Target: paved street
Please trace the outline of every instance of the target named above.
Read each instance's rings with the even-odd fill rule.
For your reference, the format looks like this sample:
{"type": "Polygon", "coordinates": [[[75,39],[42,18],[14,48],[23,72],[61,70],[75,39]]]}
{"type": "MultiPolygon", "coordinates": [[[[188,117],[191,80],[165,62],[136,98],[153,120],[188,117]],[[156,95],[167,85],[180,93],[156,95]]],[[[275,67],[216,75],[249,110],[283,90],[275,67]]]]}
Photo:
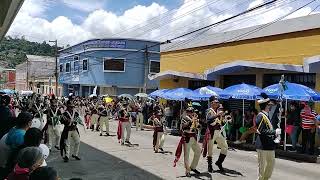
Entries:
{"type": "MultiPolygon", "coordinates": [[[[163,179],[219,179],[223,180],[230,179],[241,179],[252,180],[256,179],[257,167],[256,153],[238,150],[230,151],[224,165],[227,169],[227,174],[221,174],[217,172],[211,174],[207,173],[206,160],[201,157],[198,170],[203,173],[199,176],[195,176],[188,178],[184,176],[183,157],[179,162],[176,168],[172,167],[175,149],[180,137],[166,136],[165,150],[172,152],[173,154],[168,153],[164,154],[155,154],[152,149],[152,131],[143,131],[136,132],[135,128],[132,128],[131,143],[140,145],[135,147],[119,146],[116,136],[112,137],[100,137],[99,133],[88,131],[81,131],[81,137],[82,143],[80,149],[80,155],[83,161],[78,161],[72,160],[68,163],[64,163],[60,157],[58,152],[52,152],[48,160],[49,166],[54,166],[58,171],[63,179],[69,179],[73,177],[78,177],[87,180],[124,179],[132,180],[136,179],[140,180],[163,179]]],[[[319,164],[300,163],[281,159],[276,159],[276,165],[272,179],[276,180],[280,179],[315,180],[320,178],[319,164]]],[[[117,122],[111,122],[110,130],[115,136],[117,122]]]]}

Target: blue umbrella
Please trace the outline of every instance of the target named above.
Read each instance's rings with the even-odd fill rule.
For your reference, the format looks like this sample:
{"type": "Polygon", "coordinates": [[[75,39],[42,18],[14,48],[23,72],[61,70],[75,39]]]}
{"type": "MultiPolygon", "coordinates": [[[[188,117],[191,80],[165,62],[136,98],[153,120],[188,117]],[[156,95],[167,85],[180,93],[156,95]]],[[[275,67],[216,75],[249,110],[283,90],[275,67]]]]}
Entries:
{"type": "Polygon", "coordinates": [[[258,99],[263,91],[261,88],[243,83],[242,84],[234,85],[227,88],[220,92],[219,97],[223,99],[230,99],[228,98],[247,100],[254,100],[258,99]]]}
{"type": "Polygon", "coordinates": [[[222,89],[215,87],[210,86],[206,86],[206,87],[199,88],[193,91],[195,95],[191,96],[191,99],[196,100],[210,100],[208,99],[212,96],[217,96],[215,97],[219,96],[219,93],[222,92],[222,89]]]}
{"type": "MultiPolygon", "coordinates": [[[[319,101],[320,99],[320,94],[312,89],[306,86],[299,84],[287,82],[285,82],[285,88],[283,92],[283,98],[289,100],[308,101],[319,101]]],[[[280,99],[281,97],[281,89],[282,87],[278,84],[274,84],[263,89],[266,94],[271,98],[276,99],[280,99]]]]}
{"type": "Polygon", "coordinates": [[[15,91],[10,89],[3,89],[1,90],[0,91],[1,93],[5,93],[6,94],[11,95],[15,93],[15,91]]]}
{"type": "Polygon", "coordinates": [[[163,94],[163,98],[170,100],[182,101],[186,99],[186,98],[190,98],[194,94],[192,90],[185,88],[176,88],[178,89],[174,89],[167,91],[163,94]]]}
{"type": "Polygon", "coordinates": [[[163,94],[168,91],[170,90],[166,89],[160,89],[158,90],[157,90],[149,94],[150,97],[157,98],[158,97],[163,98],[163,94]]]}

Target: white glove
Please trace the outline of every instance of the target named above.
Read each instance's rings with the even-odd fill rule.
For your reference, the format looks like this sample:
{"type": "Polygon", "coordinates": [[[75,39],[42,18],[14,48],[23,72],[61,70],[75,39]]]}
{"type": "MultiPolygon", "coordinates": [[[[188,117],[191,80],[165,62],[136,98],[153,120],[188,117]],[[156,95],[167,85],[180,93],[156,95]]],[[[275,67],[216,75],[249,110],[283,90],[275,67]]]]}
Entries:
{"type": "Polygon", "coordinates": [[[276,130],[276,135],[281,135],[281,130],[282,129],[278,128],[276,130]]]}

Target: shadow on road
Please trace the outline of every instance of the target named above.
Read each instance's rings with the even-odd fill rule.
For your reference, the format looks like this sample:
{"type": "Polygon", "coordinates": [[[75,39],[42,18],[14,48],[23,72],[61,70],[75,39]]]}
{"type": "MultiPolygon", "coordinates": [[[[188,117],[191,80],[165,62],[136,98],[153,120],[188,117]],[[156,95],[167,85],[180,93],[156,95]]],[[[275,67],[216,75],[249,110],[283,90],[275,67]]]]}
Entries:
{"type": "Polygon", "coordinates": [[[230,177],[234,177],[243,176],[243,175],[242,173],[235,170],[231,170],[231,169],[224,168],[225,171],[224,172],[217,170],[218,171],[213,171],[213,173],[218,173],[222,175],[230,177]]]}
{"type": "Polygon", "coordinates": [[[84,180],[104,180],[108,179],[113,180],[127,180],[160,180],[161,178],[142,169],[136,166],[116,157],[104,152],[97,149],[84,143],[81,143],[80,150],[80,157],[83,159],[80,161],[76,161],[72,159],[68,163],[64,163],[58,152],[52,152],[49,157],[47,161],[49,166],[54,167],[58,172],[62,180],[67,180],[71,178],[81,178],[84,180]]]}

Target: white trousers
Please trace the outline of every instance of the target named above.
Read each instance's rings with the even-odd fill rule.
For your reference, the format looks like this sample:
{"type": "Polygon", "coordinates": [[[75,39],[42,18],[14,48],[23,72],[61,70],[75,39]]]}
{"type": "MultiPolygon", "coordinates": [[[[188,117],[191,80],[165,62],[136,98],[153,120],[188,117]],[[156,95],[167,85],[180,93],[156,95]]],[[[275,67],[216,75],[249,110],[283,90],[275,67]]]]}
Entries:
{"type": "Polygon", "coordinates": [[[155,147],[155,150],[157,151],[160,149],[158,148],[163,148],[164,143],[165,139],[165,137],[164,132],[157,132],[157,139],[155,147]]]}
{"type": "Polygon", "coordinates": [[[60,144],[60,140],[63,127],[62,129],[62,126],[64,125],[56,125],[55,127],[52,125],[48,125],[48,134],[49,138],[48,143],[48,148],[51,149],[53,148],[51,147],[58,146],[58,148],[60,144]]]}
{"type": "Polygon", "coordinates": [[[66,142],[66,156],[70,158],[70,154],[71,144],[73,144],[74,145],[73,150],[73,155],[78,156],[79,152],[80,144],[80,137],[77,131],[75,130],[73,131],[69,131],[68,134],[68,138],[66,142]]]}
{"type": "Polygon", "coordinates": [[[103,131],[103,125],[105,125],[106,131],[106,133],[109,133],[109,117],[105,116],[101,116],[100,119],[100,132],[102,135],[103,131]]]}
{"type": "Polygon", "coordinates": [[[121,136],[122,138],[122,142],[128,141],[130,140],[131,130],[131,125],[130,121],[128,122],[123,122],[121,123],[122,127],[122,132],[121,136]],[[126,139],[124,135],[125,134],[125,130],[126,132],[126,139]]]}
{"type": "Polygon", "coordinates": [[[214,133],[213,138],[209,140],[208,145],[208,156],[211,157],[213,156],[214,142],[215,140],[217,143],[217,144],[221,149],[221,154],[227,155],[228,145],[225,137],[222,135],[220,130],[215,130],[214,133]]]}
{"type": "Polygon", "coordinates": [[[184,161],[185,167],[187,172],[190,172],[191,169],[196,169],[197,166],[201,155],[201,149],[199,145],[194,137],[191,137],[189,141],[189,142],[184,144],[184,161]],[[189,161],[190,149],[192,149],[194,154],[193,157],[193,159],[191,165],[188,164],[190,164],[189,161]]]}
{"type": "Polygon", "coordinates": [[[136,128],[137,132],[140,126],[140,129],[143,129],[143,123],[144,119],[142,113],[138,113],[137,115],[136,122],[136,128]]]}
{"type": "Polygon", "coordinates": [[[274,167],[275,161],[275,151],[273,150],[257,150],[258,156],[258,168],[259,166],[258,173],[258,180],[268,180],[271,178],[274,167]]]}

